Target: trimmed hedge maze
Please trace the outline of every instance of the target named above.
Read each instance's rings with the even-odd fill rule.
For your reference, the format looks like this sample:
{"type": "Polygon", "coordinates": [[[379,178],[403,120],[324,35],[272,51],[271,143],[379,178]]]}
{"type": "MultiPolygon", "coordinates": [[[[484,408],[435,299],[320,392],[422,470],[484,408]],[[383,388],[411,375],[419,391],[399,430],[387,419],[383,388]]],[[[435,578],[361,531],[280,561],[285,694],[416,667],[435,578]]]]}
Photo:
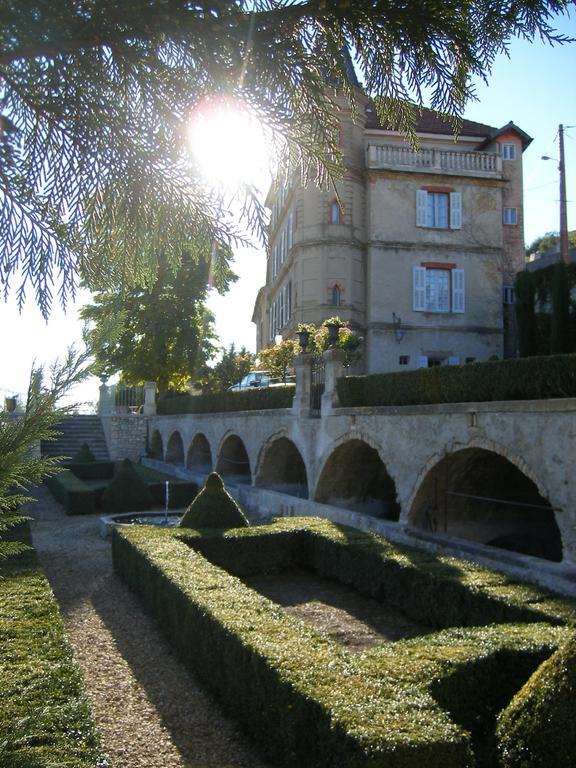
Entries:
{"type": "Polygon", "coordinates": [[[9,768],[45,768],[49,766],[68,768],[91,768],[109,765],[100,754],[99,744],[89,710],[80,673],[73,660],[55,600],[48,583],[37,563],[34,552],[30,550],[20,555],[0,562],[0,721],[0,765],[9,768]]]}
{"type": "Polygon", "coordinates": [[[504,755],[499,762],[495,722],[499,713],[542,663],[573,635],[576,604],[463,561],[393,545],[377,536],[313,519],[293,519],[201,537],[197,532],[133,529],[113,532],[113,557],[116,570],[144,602],[187,664],[216,696],[226,710],[243,723],[264,750],[277,764],[349,768],[364,766],[395,768],[467,768],[508,764],[504,755]],[[244,585],[238,577],[290,568],[303,567],[356,588],[358,592],[397,607],[412,619],[443,630],[434,634],[383,645],[355,656],[313,629],[287,615],[281,608],[244,585]]]}

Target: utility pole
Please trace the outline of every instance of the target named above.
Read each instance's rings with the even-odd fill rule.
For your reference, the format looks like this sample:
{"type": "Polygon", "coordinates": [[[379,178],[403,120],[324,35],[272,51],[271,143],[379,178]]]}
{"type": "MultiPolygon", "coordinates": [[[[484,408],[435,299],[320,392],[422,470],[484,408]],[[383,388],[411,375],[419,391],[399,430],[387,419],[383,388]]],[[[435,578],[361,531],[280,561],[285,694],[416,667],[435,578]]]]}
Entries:
{"type": "Polygon", "coordinates": [[[565,170],[564,137],[564,126],[560,123],[558,132],[559,134],[559,166],[560,188],[560,258],[567,264],[569,263],[568,250],[567,204],[565,170]]]}

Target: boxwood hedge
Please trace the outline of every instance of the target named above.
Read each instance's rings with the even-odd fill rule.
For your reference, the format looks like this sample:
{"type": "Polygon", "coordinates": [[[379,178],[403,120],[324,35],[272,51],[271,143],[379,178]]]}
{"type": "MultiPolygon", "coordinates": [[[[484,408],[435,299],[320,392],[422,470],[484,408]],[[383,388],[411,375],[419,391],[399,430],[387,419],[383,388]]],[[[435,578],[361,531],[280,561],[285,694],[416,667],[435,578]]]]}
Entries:
{"type": "Polygon", "coordinates": [[[114,531],[113,554],[116,570],[141,597],[186,662],[278,764],[349,768],[364,766],[403,768],[457,768],[488,764],[493,752],[493,719],[503,704],[502,695],[510,697],[573,630],[565,626],[576,618],[575,603],[512,581],[503,576],[465,562],[392,545],[378,537],[321,521],[292,519],[259,528],[247,528],[205,536],[192,532],[141,529],[114,531]],[[303,566],[355,586],[360,591],[400,607],[410,618],[447,629],[427,636],[388,644],[356,656],[287,614],[276,605],[244,585],[236,576],[294,566],[303,566]],[[492,626],[470,627],[490,622],[492,626]]]}
{"type": "Polygon", "coordinates": [[[49,766],[61,766],[67,768],[92,768],[108,765],[100,754],[99,743],[90,714],[80,674],[73,660],[54,597],[47,581],[37,564],[34,552],[30,550],[21,555],[0,562],[0,721],[0,765],[10,768],[43,768],[49,766]]]}
{"type": "Polygon", "coordinates": [[[236,392],[224,392],[194,396],[187,394],[181,394],[160,399],[157,404],[157,411],[159,415],[214,413],[221,412],[291,408],[295,390],[295,386],[291,384],[282,386],[248,389],[236,392]]]}
{"type": "Polygon", "coordinates": [[[568,354],[469,364],[458,366],[440,366],[412,371],[364,376],[351,376],[337,380],[337,386],[341,407],[401,405],[518,400],[576,397],[576,354],[568,354]]]}

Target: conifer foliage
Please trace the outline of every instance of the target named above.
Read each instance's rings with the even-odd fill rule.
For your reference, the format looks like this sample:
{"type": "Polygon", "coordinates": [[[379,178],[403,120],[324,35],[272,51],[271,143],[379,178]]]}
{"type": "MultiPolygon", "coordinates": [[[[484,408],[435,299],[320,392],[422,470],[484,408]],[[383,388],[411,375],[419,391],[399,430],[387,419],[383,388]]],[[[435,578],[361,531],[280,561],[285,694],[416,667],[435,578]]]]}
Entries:
{"type": "MultiPolygon", "coordinates": [[[[196,238],[213,241],[215,258],[242,237],[222,208],[222,201],[206,190],[193,170],[186,141],[190,115],[203,102],[221,98],[239,99],[285,139],[285,156],[322,180],[339,155],[334,91],[325,86],[340,83],[351,97],[351,64],[340,52],[347,45],[382,117],[409,133],[416,114],[401,98],[421,98],[425,87],[433,108],[456,117],[471,94],[470,76],[487,74],[496,55],[514,35],[558,40],[551,26],[552,13],[567,12],[574,0],[520,0],[514,3],[479,0],[461,3],[424,0],[365,0],[331,3],[321,0],[213,0],[193,3],[186,0],[24,0],[16,2],[1,1],[0,6],[0,269],[4,288],[32,288],[43,311],[49,312],[54,283],[65,302],[79,274],[91,288],[132,279],[153,266],[160,246],[174,261],[191,248],[196,238]]],[[[262,228],[262,206],[249,194],[243,211],[250,226],[262,228]]]]}

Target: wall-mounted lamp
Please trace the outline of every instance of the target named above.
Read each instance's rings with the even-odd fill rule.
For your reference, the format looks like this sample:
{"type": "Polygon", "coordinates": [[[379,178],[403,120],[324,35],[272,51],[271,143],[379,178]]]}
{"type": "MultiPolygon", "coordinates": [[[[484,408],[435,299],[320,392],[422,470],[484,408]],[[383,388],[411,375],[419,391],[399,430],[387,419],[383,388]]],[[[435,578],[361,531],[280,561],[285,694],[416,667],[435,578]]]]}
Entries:
{"type": "Polygon", "coordinates": [[[401,318],[393,312],[393,323],[394,335],[397,342],[400,343],[404,336],[404,331],[401,327],[401,318]]]}

